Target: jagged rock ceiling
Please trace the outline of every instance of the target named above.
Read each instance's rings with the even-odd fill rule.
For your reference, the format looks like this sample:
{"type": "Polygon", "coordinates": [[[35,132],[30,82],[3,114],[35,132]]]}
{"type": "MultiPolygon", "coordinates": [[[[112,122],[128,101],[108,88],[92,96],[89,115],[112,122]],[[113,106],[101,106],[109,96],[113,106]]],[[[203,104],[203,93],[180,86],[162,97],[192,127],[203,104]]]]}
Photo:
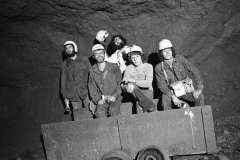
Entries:
{"type": "Polygon", "coordinates": [[[128,41],[129,45],[135,44],[140,45],[145,53],[150,54],[156,52],[159,40],[162,38],[169,38],[173,43],[179,54],[183,54],[194,62],[203,74],[206,98],[207,102],[214,105],[222,105],[224,101],[234,100],[240,88],[239,58],[240,40],[240,1],[236,0],[50,0],[23,0],[19,1],[9,0],[0,0],[0,45],[0,53],[1,57],[0,62],[1,69],[0,76],[0,86],[6,86],[32,89],[39,88],[58,87],[59,77],[62,61],[62,46],[65,41],[70,39],[77,42],[80,52],[86,56],[90,56],[92,43],[98,30],[105,29],[109,31],[111,35],[122,34],[128,41]]]}

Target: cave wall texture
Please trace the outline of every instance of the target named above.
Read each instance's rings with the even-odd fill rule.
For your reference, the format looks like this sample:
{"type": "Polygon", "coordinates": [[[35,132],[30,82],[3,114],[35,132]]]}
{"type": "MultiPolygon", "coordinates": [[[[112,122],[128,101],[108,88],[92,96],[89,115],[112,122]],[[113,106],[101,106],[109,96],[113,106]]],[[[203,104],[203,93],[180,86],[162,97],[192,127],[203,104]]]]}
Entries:
{"type": "MultiPolygon", "coordinates": [[[[104,29],[109,31],[111,36],[118,34],[123,35],[128,41],[128,45],[135,44],[141,46],[144,52],[149,55],[153,54],[157,51],[159,39],[166,38],[171,40],[178,53],[186,56],[199,68],[203,76],[204,84],[204,92],[206,104],[210,104],[219,111],[225,112],[230,110],[239,104],[240,90],[240,67],[239,63],[240,57],[240,0],[50,0],[0,0],[0,65],[1,69],[0,76],[0,112],[1,126],[6,121],[11,124],[5,127],[10,132],[14,132],[11,138],[13,142],[15,136],[17,141],[28,141],[18,136],[30,130],[29,134],[35,132],[35,130],[24,127],[27,122],[38,131],[40,124],[61,121],[63,116],[63,106],[59,96],[59,79],[62,62],[63,43],[68,40],[72,40],[76,42],[79,48],[79,53],[89,57],[91,53],[91,47],[97,31],[104,29]]],[[[0,143],[10,143],[2,137],[6,135],[0,134],[0,143]]]]}

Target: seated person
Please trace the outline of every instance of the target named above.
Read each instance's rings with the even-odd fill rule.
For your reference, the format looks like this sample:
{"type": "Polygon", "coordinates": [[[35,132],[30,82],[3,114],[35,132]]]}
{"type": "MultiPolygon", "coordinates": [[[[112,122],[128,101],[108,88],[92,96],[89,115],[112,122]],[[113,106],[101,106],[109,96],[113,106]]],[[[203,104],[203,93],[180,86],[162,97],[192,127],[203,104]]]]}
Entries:
{"type": "Polygon", "coordinates": [[[96,118],[100,118],[110,116],[110,117],[119,115],[120,111],[120,106],[122,103],[121,88],[120,84],[122,80],[122,77],[121,72],[119,68],[116,64],[107,62],[105,60],[105,50],[104,46],[100,44],[97,44],[92,47],[92,54],[96,62],[90,70],[89,80],[88,84],[90,96],[92,100],[96,106],[96,113],[95,111],[96,118]]]}
{"type": "Polygon", "coordinates": [[[189,61],[181,55],[176,54],[172,44],[169,40],[165,39],[164,39],[160,41],[159,46],[159,57],[161,62],[155,67],[156,76],[157,80],[158,87],[163,94],[162,95],[162,106],[164,110],[168,110],[172,109],[172,101],[176,107],[181,107],[186,101],[190,102],[194,102],[194,106],[203,106],[204,104],[204,97],[202,93],[203,88],[202,81],[199,70],[189,61]],[[189,79],[185,71],[186,70],[191,73],[194,77],[196,81],[197,87],[198,88],[191,93],[188,93],[185,95],[178,97],[171,91],[170,84],[171,84],[178,81],[189,79]]]}
{"type": "Polygon", "coordinates": [[[156,111],[157,108],[153,102],[153,90],[152,86],[153,74],[153,69],[152,65],[148,63],[144,63],[143,60],[144,54],[139,46],[133,45],[130,50],[129,54],[129,59],[131,60],[132,64],[128,65],[124,73],[124,74],[122,89],[129,94],[127,96],[131,95],[131,98],[135,100],[133,101],[138,101],[138,105],[142,108],[143,112],[151,112],[156,111]]]}

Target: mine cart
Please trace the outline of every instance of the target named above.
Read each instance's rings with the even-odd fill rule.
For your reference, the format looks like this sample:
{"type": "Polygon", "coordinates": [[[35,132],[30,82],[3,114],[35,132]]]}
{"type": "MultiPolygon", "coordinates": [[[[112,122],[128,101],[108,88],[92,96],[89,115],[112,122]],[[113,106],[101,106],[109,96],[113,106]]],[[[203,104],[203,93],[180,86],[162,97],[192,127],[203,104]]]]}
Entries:
{"type": "Polygon", "coordinates": [[[211,106],[202,106],[185,109],[178,109],[166,111],[159,111],[151,113],[147,113],[114,117],[76,121],[47,124],[42,125],[42,130],[46,152],[48,160],[121,160],[131,160],[135,159],[140,160],[170,160],[169,156],[182,155],[205,154],[211,154],[216,152],[216,145],[211,106]]]}

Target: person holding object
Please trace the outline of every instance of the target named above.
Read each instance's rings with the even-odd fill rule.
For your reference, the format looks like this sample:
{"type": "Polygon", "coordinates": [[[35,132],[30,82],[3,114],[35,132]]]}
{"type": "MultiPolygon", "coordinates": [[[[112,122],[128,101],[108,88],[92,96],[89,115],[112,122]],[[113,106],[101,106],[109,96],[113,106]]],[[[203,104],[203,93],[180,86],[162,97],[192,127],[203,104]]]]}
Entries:
{"type": "Polygon", "coordinates": [[[106,42],[106,38],[110,35],[109,34],[107,30],[102,30],[98,31],[94,40],[93,45],[98,44],[100,44],[104,46],[105,49],[105,47],[104,43],[106,42]]]}
{"type": "MultiPolygon", "coordinates": [[[[204,104],[204,97],[202,93],[203,88],[202,79],[199,70],[188,60],[181,55],[176,54],[175,50],[172,44],[169,40],[165,39],[164,39],[160,41],[159,46],[159,50],[158,54],[160,61],[160,63],[155,67],[155,71],[158,87],[163,94],[162,95],[162,106],[164,110],[167,110],[172,109],[172,101],[175,106],[180,107],[186,102],[193,102],[195,107],[196,106],[203,106],[204,104]],[[192,80],[187,76],[186,71],[190,72],[193,76],[196,82],[197,88],[191,92],[190,93],[186,92],[186,94],[178,95],[174,88],[174,86],[176,90],[176,85],[173,85],[174,83],[180,85],[192,85],[192,80]]],[[[180,91],[182,90],[177,90],[180,91]]]]}
{"type": "Polygon", "coordinates": [[[110,43],[107,48],[107,56],[106,61],[113,63],[116,63],[119,67],[122,73],[123,73],[126,68],[126,58],[128,53],[131,47],[127,46],[127,41],[123,36],[119,35],[114,35],[112,38],[110,43]]]}
{"type": "Polygon", "coordinates": [[[122,77],[121,72],[119,68],[116,64],[107,62],[105,60],[105,50],[104,46],[100,44],[97,44],[92,47],[92,55],[96,61],[96,64],[90,69],[90,73],[88,85],[89,89],[90,96],[93,101],[95,105],[97,105],[95,114],[97,118],[100,118],[110,116],[110,117],[119,115],[120,111],[120,106],[122,103],[121,89],[120,84],[122,80],[122,77]]]}
{"type": "Polygon", "coordinates": [[[87,86],[88,77],[89,69],[89,63],[86,58],[79,54],[77,54],[78,50],[76,43],[72,41],[66,41],[64,44],[64,51],[68,58],[63,62],[61,73],[61,93],[63,96],[66,107],[66,111],[70,110],[69,104],[71,103],[74,109],[84,108],[88,109],[89,102],[87,86]]]}

